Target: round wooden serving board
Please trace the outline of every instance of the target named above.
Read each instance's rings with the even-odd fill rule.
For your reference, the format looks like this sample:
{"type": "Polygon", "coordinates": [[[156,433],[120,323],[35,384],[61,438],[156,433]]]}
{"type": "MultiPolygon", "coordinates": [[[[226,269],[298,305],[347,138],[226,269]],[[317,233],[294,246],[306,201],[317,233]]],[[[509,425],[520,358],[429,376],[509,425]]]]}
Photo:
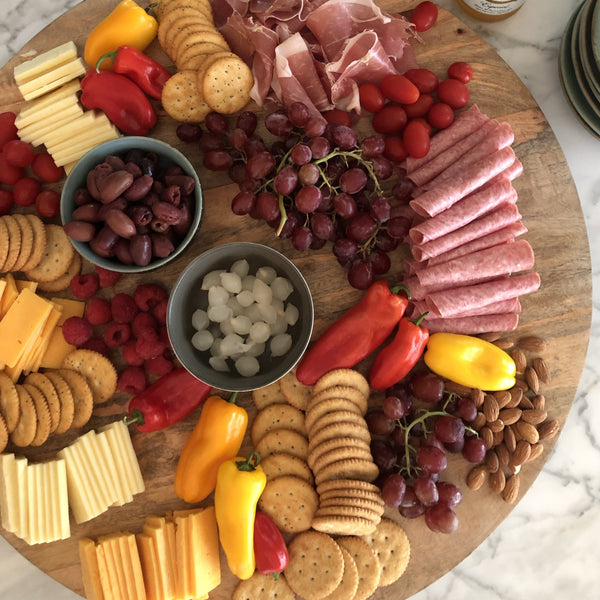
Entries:
{"type": "MultiPolygon", "coordinates": [[[[444,78],[447,66],[458,59],[470,62],[475,74],[469,86],[471,97],[487,115],[510,123],[516,136],[513,148],[524,166],[524,173],[514,183],[519,195],[518,206],[529,232],[524,236],[533,246],[542,283],[540,291],[522,299],[523,309],[520,325],[513,337],[530,334],[541,335],[549,344],[544,356],[552,372],[552,382],[543,388],[550,414],[564,425],[576,392],[586,352],[591,318],[591,266],[585,226],[577,193],[561,148],[543,115],[526,87],[489,45],[447,11],[440,9],[438,22],[433,29],[422,34],[423,44],[415,44],[419,63],[444,78]]],[[[198,235],[184,254],[166,268],[143,275],[122,277],[114,291],[132,292],[140,281],[157,281],[171,287],[183,268],[198,254],[218,244],[241,239],[268,244],[290,257],[303,272],[313,293],[315,306],[314,337],[363,295],[350,287],[329,248],[304,253],[294,252],[288,240],[278,240],[271,229],[246,217],[232,215],[229,202],[237,188],[203,169],[197,147],[180,143],[175,134],[176,124],[160,110],[159,122],[152,134],[180,148],[196,166],[204,187],[204,212],[198,235]]],[[[197,410],[188,419],[165,431],[149,434],[131,431],[147,490],[131,503],[111,510],[83,525],[72,524],[71,539],[32,547],[3,530],[3,535],[20,552],[40,568],[75,592],[83,594],[77,545],[80,536],[95,536],[120,530],[140,532],[146,515],[158,515],[187,506],[173,493],[173,477],[180,449],[199,416],[197,410]]],[[[445,574],[470,553],[502,522],[513,508],[485,487],[472,493],[464,482],[470,466],[459,457],[451,457],[449,468],[443,478],[459,483],[464,493],[463,501],[457,508],[460,524],[457,532],[448,536],[429,532],[422,518],[408,522],[389,508],[386,515],[401,522],[411,541],[411,560],[407,571],[395,585],[379,589],[373,597],[399,600],[407,598],[445,574]]],[[[82,53],[87,33],[117,4],[117,0],[85,0],[38,34],[0,72],[1,111],[18,111],[22,102],[12,78],[13,67],[34,55],[73,39],[82,53]]],[[[110,404],[99,407],[87,428],[92,428],[125,415],[129,397],[120,394],[110,404]]],[[[33,460],[52,457],[76,436],[67,434],[53,438],[36,451],[27,449],[23,453],[33,460]]],[[[546,442],[544,455],[521,470],[521,498],[539,473],[555,441],[546,442]]],[[[223,583],[209,595],[216,600],[230,599],[236,583],[222,555],[223,583]]],[[[411,9],[417,2],[378,0],[381,7],[392,12],[411,9]]],[[[155,41],[148,52],[164,64],[170,64],[155,41]]],[[[390,279],[401,273],[402,251],[397,251],[390,279]]],[[[239,401],[254,415],[250,394],[242,394],[239,401]]]]}

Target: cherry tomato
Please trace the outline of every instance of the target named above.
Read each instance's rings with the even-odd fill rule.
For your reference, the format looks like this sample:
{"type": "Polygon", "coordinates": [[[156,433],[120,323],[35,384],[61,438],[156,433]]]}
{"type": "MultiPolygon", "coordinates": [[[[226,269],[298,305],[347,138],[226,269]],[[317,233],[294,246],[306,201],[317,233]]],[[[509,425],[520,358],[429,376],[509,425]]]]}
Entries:
{"type": "Polygon", "coordinates": [[[9,190],[4,189],[0,189],[0,215],[8,214],[13,206],[14,204],[13,193],[9,190]]]}
{"type": "Polygon", "coordinates": [[[60,208],[60,194],[53,190],[43,190],[35,197],[35,208],[39,215],[43,217],[51,218],[59,214],[60,208]]]}
{"type": "Polygon", "coordinates": [[[412,104],[419,98],[419,90],[408,78],[400,74],[388,74],[381,80],[380,88],[384,96],[389,99],[400,104],[412,104]]]}
{"type": "Polygon", "coordinates": [[[422,158],[428,154],[430,146],[430,138],[426,127],[421,120],[413,119],[407,123],[402,138],[406,149],[409,155],[414,158],[422,158]]]}
{"type": "Polygon", "coordinates": [[[426,118],[422,117],[418,117],[411,120],[414,121],[420,122],[427,132],[428,135],[431,136],[433,131],[432,127],[426,118]]]}
{"type": "Polygon", "coordinates": [[[411,104],[406,104],[402,106],[405,110],[408,118],[413,118],[425,116],[431,107],[434,103],[433,97],[429,94],[421,94],[419,98],[415,103],[411,104]]]}
{"type": "Polygon", "coordinates": [[[0,113],[0,150],[2,150],[5,144],[10,141],[18,138],[18,134],[17,128],[15,124],[16,114],[12,112],[9,111],[0,113]]]}
{"type": "Polygon", "coordinates": [[[431,93],[435,91],[439,83],[437,75],[428,69],[422,68],[414,68],[406,71],[403,75],[407,78],[416,86],[421,93],[431,93]]]}
{"type": "Polygon", "coordinates": [[[41,189],[41,185],[38,180],[30,177],[23,177],[14,184],[13,189],[14,202],[20,206],[29,206],[34,204],[35,200],[41,189]]]}
{"type": "Polygon", "coordinates": [[[325,120],[329,123],[337,125],[344,125],[352,128],[352,120],[351,115],[347,112],[343,110],[339,109],[332,109],[322,113],[325,120]]]}
{"type": "Polygon", "coordinates": [[[385,103],[385,98],[380,88],[376,85],[372,83],[365,83],[359,87],[359,98],[361,107],[370,112],[375,113],[382,109],[385,103]]]}
{"type": "Polygon", "coordinates": [[[422,32],[428,30],[436,23],[438,15],[438,7],[434,2],[428,1],[424,1],[417,5],[413,10],[411,14],[410,21],[414,24],[417,31],[422,32]]]}
{"type": "Polygon", "coordinates": [[[18,140],[12,140],[6,143],[3,149],[5,155],[8,162],[14,166],[19,167],[25,167],[31,165],[34,159],[35,155],[33,147],[27,143],[17,139],[18,140]]]}
{"type": "Polygon", "coordinates": [[[453,122],[455,117],[453,109],[447,104],[439,101],[432,106],[427,114],[427,119],[431,126],[437,129],[443,129],[449,126],[453,122]]]}
{"type": "Polygon", "coordinates": [[[470,95],[466,85],[456,79],[447,79],[439,83],[437,94],[440,101],[446,103],[454,109],[459,109],[465,107],[469,100],[470,95]]]}
{"type": "Polygon", "coordinates": [[[386,136],[383,155],[389,160],[395,162],[400,162],[408,156],[408,153],[401,137],[397,136],[386,136]]]}
{"type": "Polygon", "coordinates": [[[400,106],[392,104],[388,104],[373,116],[372,123],[373,128],[377,133],[384,134],[394,134],[398,133],[403,129],[407,122],[407,118],[406,111],[400,106]]]}
{"type": "Polygon", "coordinates": [[[458,61],[451,64],[448,68],[447,72],[449,78],[455,79],[465,84],[469,82],[472,78],[473,74],[473,69],[467,62],[458,61]]]}
{"type": "Polygon", "coordinates": [[[57,166],[54,161],[51,155],[45,152],[36,155],[32,164],[32,169],[35,175],[41,180],[46,183],[53,183],[61,179],[64,174],[64,170],[62,166],[57,166]]]}
{"type": "Polygon", "coordinates": [[[0,152],[0,182],[9,185],[14,185],[17,181],[23,177],[24,171],[23,167],[17,167],[8,162],[4,153],[5,152],[0,152]]]}

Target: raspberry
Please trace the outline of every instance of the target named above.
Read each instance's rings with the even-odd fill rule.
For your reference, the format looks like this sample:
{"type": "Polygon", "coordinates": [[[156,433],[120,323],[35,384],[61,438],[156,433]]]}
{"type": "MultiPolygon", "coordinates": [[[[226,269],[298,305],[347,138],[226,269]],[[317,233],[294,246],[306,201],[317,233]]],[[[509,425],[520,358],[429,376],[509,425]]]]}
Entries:
{"type": "Polygon", "coordinates": [[[131,394],[140,394],[147,386],[146,372],[141,367],[137,366],[128,366],[119,375],[117,383],[117,389],[123,392],[131,394]]]}
{"type": "Polygon", "coordinates": [[[156,332],[152,330],[144,330],[136,340],[136,352],[145,360],[159,356],[165,348],[165,345],[156,332]]]}
{"type": "Polygon", "coordinates": [[[167,358],[163,353],[153,358],[148,359],[144,361],[144,368],[149,374],[158,376],[162,376],[168,373],[173,370],[174,366],[173,361],[167,358]]]}
{"type": "Polygon", "coordinates": [[[167,307],[168,303],[168,299],[166,297],[165,299],[158,301],[156,305],[152,308],[152,313],[156,318],[158,322],[162,325],[166,323],[167,307]]]}
{"type": "Polygon", "coordinates": [[[160,301],[167,298],[167,293],[160,285],[152,283],[147,284],[139,284],[133,294],[136,305],[143,311],[149,311],[160,301]]]}
{"type": "Polygon", "coordinates": [[[118,323],[131,323],[133,319],[138,312],[138,308],[131,295],[124,293],[117,293],[113,298],[111,304],[111,310],[113,319],[118,323]]]}
{"type": "Polygon", "coordinates": [[[103,338],[108,347],[111,348],[122,346],[130,339],[131,333],[131,326],[127,323],[110,322],[104,332],[103,338]]]}
{"type": "Polygon", "coordinates": [[[103,268],[99,266],[95,266],[95,270],[98,275],[99,279],[99,284],[102,288],[114,286],[121,277],[121,273],[120,273],[103,268]]]}
{"type": "Polygon", "coordinates": [[[92,297],[87,302],[85,310],[85,318],[93,325],[100,325],[108,323],[112,317],[110,302],[104,298],[92,297]]]}
{"type": "Polygon", "coordinates": [[[158,323],[155,317],[151,313],[145,312],[138,312],[135,316],[132,322],[132,333],[135,337],[139,337],[142,332],[149,329],[151,330],[158,331],[158,323]]]}
{"type": "Polygon", "coordinates": [[[89,340],[93,334],[93,330],[91,325],[87,320],[82,317],[77,316],[73,316],[66,319],[63,324],[62,327],[63,336],[66,342],[75,346],[80,346],[89,340]]]}
{"type": "Polygon", "coordinates": [[[98,337],[93,337],[79,347],[85,349],[92,350],[101,354],[108,357],[109,353],[109,349],[107,345],[103,339],[98,337]]]}
{"type": "Polygon", "coordinates": [[[166,325],[161,325],[159,328],[159,338],[165,345],[165,346],[170,348],[170,340],[168,334],[168,330],[166,325]]]}
{"type": "Polygon", "coordinates": [[[70,289],[75,296],[80,299],[87,299],[93,297],[98,288],[98,276],[94,273],[83,274],[75,275],[70,282],[70,289]]]}
{"type": "Polygon", "coordinates": [[[136,349],[136,341],[138,340],[132,338],[125,343],[122,350],[122,355],[124,360],[128,365],[137,366],[143,366],[144,360],[138,353],[136,349]]]}

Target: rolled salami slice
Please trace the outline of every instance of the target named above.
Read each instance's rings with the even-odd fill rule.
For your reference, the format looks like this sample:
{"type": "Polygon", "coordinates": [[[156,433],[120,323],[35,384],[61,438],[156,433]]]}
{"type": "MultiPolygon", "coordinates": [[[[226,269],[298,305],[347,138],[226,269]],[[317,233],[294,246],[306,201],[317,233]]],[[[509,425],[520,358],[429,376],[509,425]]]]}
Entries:
{"type": "Polygon", "coordinates": [[[494,332],[513,331],[518,327],[519,315],[515,313],[506,313],[508,314],[481,315],[451,318],[439,318],[425,319],[422,324],[428,329],[430,333],[443,332],[448,332],[471,335],[494,332]]]}
{"type": "Polygon", "coordinates": [[[453,123],[448,127],[440,131],[433,136],[431,140],[430,149],[427,155],[422,158],[416,158],[408,157],[406,161],[406,167],[407,173],[411,173],[425,164],[437,156],[446,149],[451,147],[460,140],[474,132],[490,119],[487,115],[481,112],[475,103],[466,110],[458,114],[453,123]]]}
{"type": "Polygon", "coordinates": [[[464,282],[481,282],[501,276],[528,270],[534,266],[534,253],[530,244],[525,240],[518,240],[513,243],[503,246],[503,252],[499,253],[495,247],[486,249],[466,255],[438,265],[431,266],[417,272],[416,276],[420,284],[425,287],[436,286],[438,290],[447,287],[455,287],[464,282]]]}
{"type": "Polygon", "coordinates": [[[420,215],[432,217],[449,208],[457,202],[486,183],[512,164],[515,159],[515,152],[508,146],[481,158],[466,168],[452,179],[441,184],[427,191],[410,201],[410,206],[420,215]]]}
{"type": "Polygon", "coordinates": [[[470,194],[439,214],[416,225],[409,232],[410,240],[415,244],[421,245],[455,231],[506,202],[516,202],[517,194],[509,178],[502,177],[495,183],[470,194]]]}
{"type": "MultiPolygon", "coordinates": [[[[432,316],[451,317],[462,315],[487,306],[535,292],[539,289],[541,280],[538,273],[527,273],[469,286],[455,288],[448,292],[432,292],[426,296],[426,307],[432,316]]],[[[497,312],[515,312],[506,310],[497,312]]]]}
{"type": "Polygon", "coordinates": [[[523,173],[523,166],[520,160],[515,156],[515,159],[512,164],[499,174],[491,179],[486,185],[490,185],[496,183],[500,179],[506,177],[512,181],[518,177],[523,173]]]}
{"type": "Polygon", "coordinates": [[[419,261],[436,256],[501,229],[520,220],[521,216],[515,204],[509,203],[504,203],[495,210],[446,235],[421,245],[415,245],[411,249],[414,258],[419,261]]]}

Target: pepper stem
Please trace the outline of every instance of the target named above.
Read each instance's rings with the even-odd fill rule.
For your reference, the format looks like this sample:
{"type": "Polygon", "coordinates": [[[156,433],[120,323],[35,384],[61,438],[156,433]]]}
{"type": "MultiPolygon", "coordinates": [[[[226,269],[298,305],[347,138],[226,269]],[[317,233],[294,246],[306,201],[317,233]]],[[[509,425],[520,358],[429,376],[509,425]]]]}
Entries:
{"type": "Polygon", "coordinates": [[[397,294],[401,291],[403,291],[410,300],[411,296],[411,295],[410,291],[408,287],[402,284],[399,284],[394,286],[390,287],[390,292],[393,294],[397,294]]]}
{"type": "Polygon", "coordinates": [[[260,463],[260,455],[257,451],[252,451],[245,460],[236,461],[236,465],[239,471],[254,471],[260,463]]]}
{"type": "Polygon", "coordinates": [[[131,411],[131,415],[129,417],[125,417],[123,420],[126,426],[133,424],[140,426],[144,425],[145,421],[144,415],[142,411],[136,408],[131,411]]]}
{"type": "Polygon", "coordinates": [[[416,319],[412,321],[415,326],[420,327],[423,320],[428,316],[429,312],[427,311],[421,315],[416,319]]]}
{"type": "Polygon", "coordinates": [[[237,392],[233,392],[231,396],[228,398],[228,402],[229,402],[235,405],[238,392],[236,391],[237,392]]]}
{"type": "Polygon", "coordinates": [[[116,50],[112,51],[104,54],[98,59],[95,66],[95,70],[99,73],[101,63],[105,60],[110,58],[113,63],[115,59],[118,51],[118,49],[116,50]]]}

